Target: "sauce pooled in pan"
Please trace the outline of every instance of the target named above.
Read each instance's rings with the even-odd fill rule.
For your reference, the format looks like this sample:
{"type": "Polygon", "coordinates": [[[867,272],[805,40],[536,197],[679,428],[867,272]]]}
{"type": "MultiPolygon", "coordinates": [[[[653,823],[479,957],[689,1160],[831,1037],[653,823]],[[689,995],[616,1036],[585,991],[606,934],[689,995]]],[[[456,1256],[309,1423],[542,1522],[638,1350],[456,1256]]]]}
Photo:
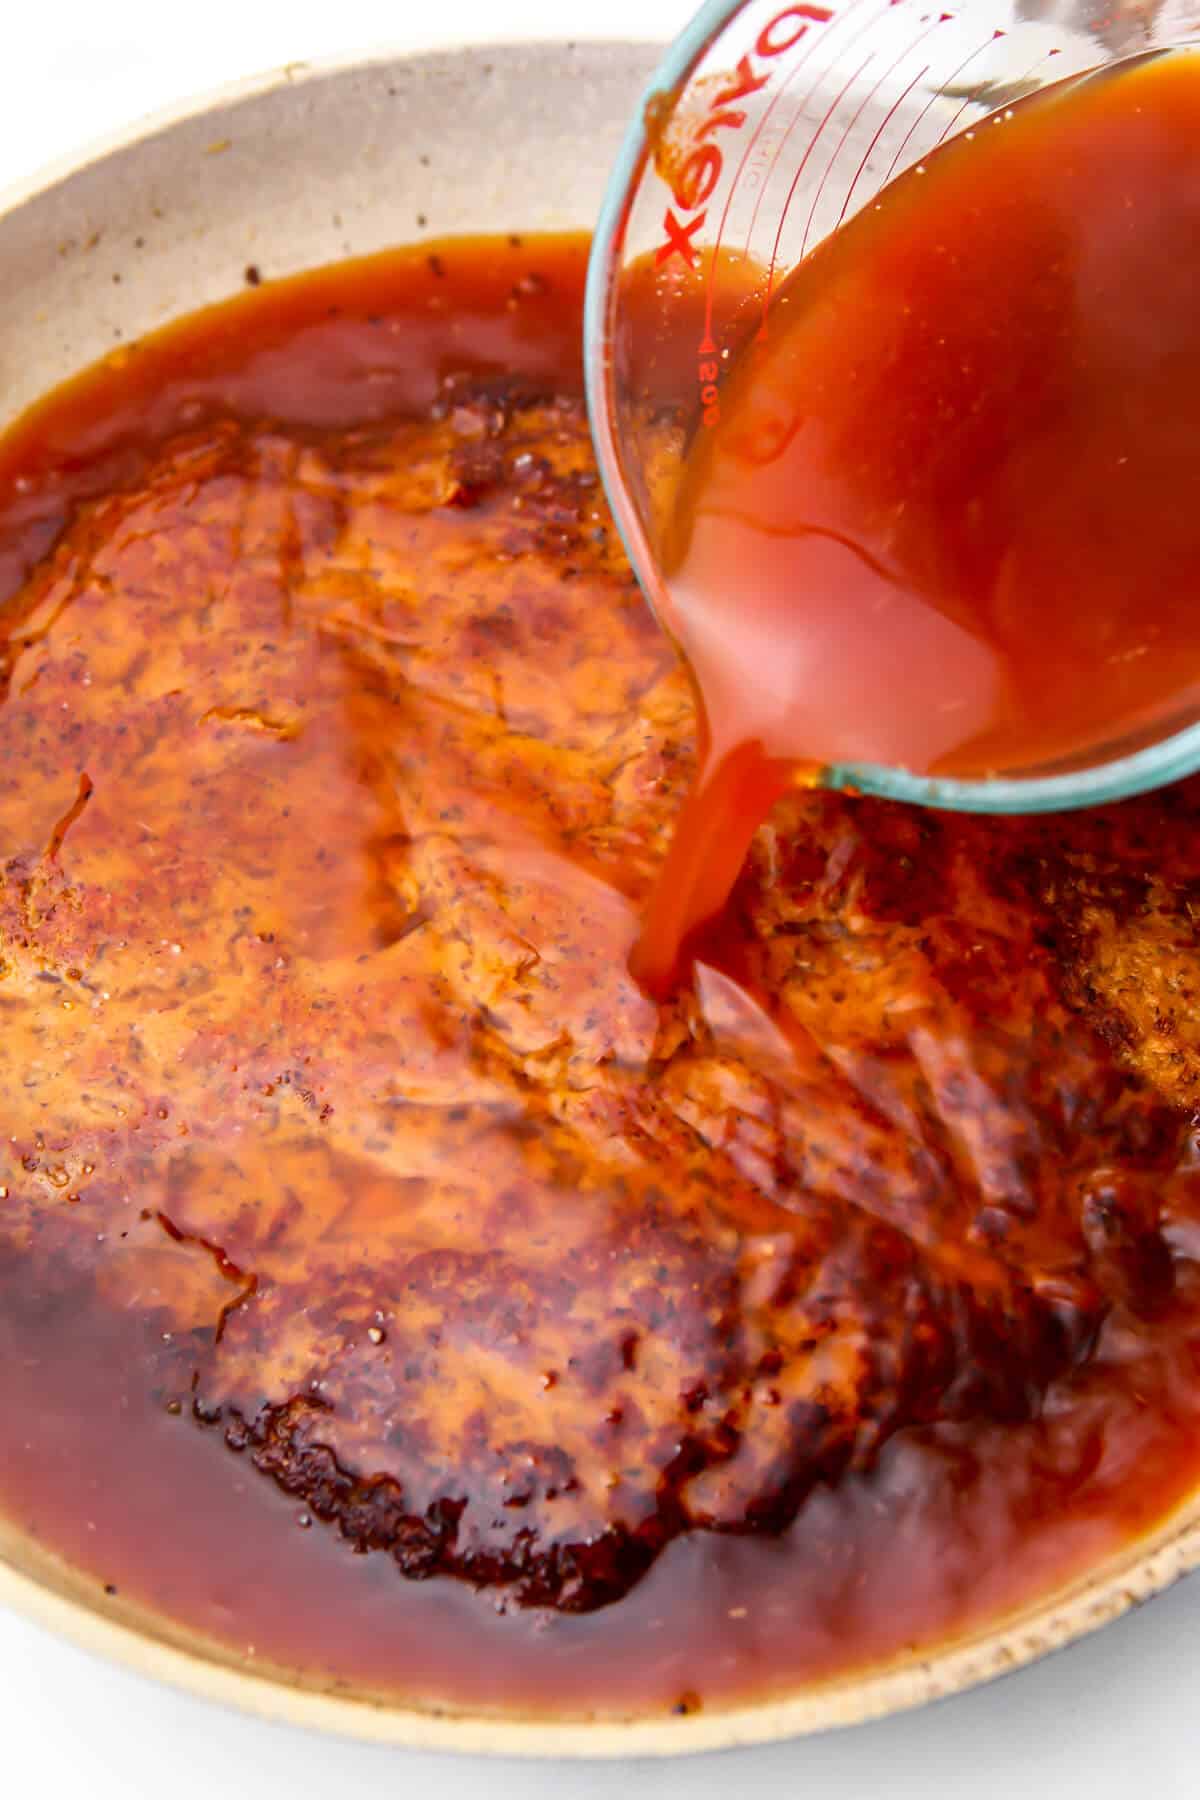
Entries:
{"type": "Polygon", "coordinates": [[[1193,1022],[1200,790],[1191,784],[1117,809],[1045,822],[938,817],[838,795],[789,792],[763,827],[691,982],[657,1003],[628,975],[628,957],[696,759],[691,688],[638,596],[598,489],[580,394],[581,239],[448,243],[260,288],[127,352],[46,401],[0,449],[5,588],[0,616],[0,1496],[6,1516],[128,1606],[272,1668],[413,1700],[541,1714],[662,1713],[762,1696],[966,1633],[1072,1576],[1162,1518],[1195,1484],[1200,1436],[1200,1033],[1193,1022]]]}

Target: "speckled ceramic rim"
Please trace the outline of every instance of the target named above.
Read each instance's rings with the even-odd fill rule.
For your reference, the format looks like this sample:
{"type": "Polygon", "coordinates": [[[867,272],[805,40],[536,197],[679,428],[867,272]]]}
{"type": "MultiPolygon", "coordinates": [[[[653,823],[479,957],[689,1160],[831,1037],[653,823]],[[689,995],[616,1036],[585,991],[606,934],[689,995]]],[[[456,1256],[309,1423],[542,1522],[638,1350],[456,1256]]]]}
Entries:
{"type": "MultiPolygon", "coordinates": [[[[168,1620],[128,1605],[0,1518],[0,1600],[82,1647],[146,1675],[255,1715],[377,1743],[508,1756],[616,1757],[679,1754],[767,1742],[874,1718],[962,1690],[1033,1660],[1114,1618],[1200,1562],[1200,1499],[1194,1499],[1152,1535],[1053,1595],[937,1652],[899,1659],[888,1666],[763,1703],[666,1719],[577,1718],[555,1721],[409,1708],[302,1681],[183,1631],[168,1620]]],[[[366,86],[387,91],[387,80],[445,81],[447,69],[470,95],[494,66],[514,76],[539,56],[587,83],[597,109],[588,143],[609,128],[614,146],[633,94],[650,66],[644,46],[564,45],[484,48],[281,71],[140,124],[98,149],[70,160],[0,200],[0,239],[17,208],[32,208],[49,230],[61,228],[61,182],[99,182],[106,218],[118,219],[131,166],[153,171],[152,143],[187,142],[177,175],[181,208],[194,207],[195,155],[215,135],[207,119],[240,106],[249,122],[270,105],[304,122],[306,140],[314,119],[333,135],[338,109],[345,108],[345,137],[351,136],[366,86]]],[[[297,223],[293,260],[331,260],[345,249],[340,235],[321,225],[315,238],[297,223]]],[[[194,294],[177,272],[165,284],[164,306],[210,297],[209,287],[232,284],[232,269],[223,261],[194,294]]],[[[113,306],[132,305],[129,284],[86,290],[89,311],[112,338],[113,306]]],[[[495,211],[503,186],[481,198],[492,228],[530,228],[532,220],[495,211]]],[[[215,208],[240,180],[237,169],[219,175],[210,163],[215,208]]],[[[578,119],[578,95],[563,81],[559,102],[564,122],[578,119]]],[[[216,256],[213,240],[200,233],[194,245],[198,269],[216,256]]],[[[55,245],[42,245],[51,291],[59,280],[55,245]]],[[[231,237],[217,211],[210,227],[227,259],[231,237]]],[[[571,192],[571,208],[598,203],[595,197],[571,192]]],[[[76,354],[74,338],[54,354],[76,354]]],[[[316,176],[323,147],[311,151],[316,176]]]]}
{"type": "MultiPolygon", "coordinates": [[[[652,159],[643,121],[650,96],[681,93],[704,56],[741,9],[742,0],[708,0],[668,50],[651,79],[631,120],[604,200],[594,240],[586,294],[585,359],[589,407],[600,472],[626,551],[647,597],[661,618],[660,584],[652,552],[629,484],[616,416],[611,342],[616,321],[617,287],[629,208],[652,159]]],[[[916,776],[903,770],[867,764],[835,765],[824,770],[825,785],[940,809],[995,814],[1027,814],[1070,810],[1120,800],[1180,779],[1200,769],[1200,723],[1195,723],[1156,743],[1089,768],[1044,777],[955,780],[916,776]]]]}

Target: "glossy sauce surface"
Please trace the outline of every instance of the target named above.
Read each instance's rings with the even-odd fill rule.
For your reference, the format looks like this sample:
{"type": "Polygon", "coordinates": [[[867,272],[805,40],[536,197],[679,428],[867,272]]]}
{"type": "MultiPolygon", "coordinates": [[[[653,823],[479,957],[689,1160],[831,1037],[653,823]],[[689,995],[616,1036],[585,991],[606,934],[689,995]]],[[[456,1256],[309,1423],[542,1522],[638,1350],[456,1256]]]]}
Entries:
{"type": "Polygon", "coordinates": [[[663,559],[673,625],[696,673],[712,740],[702,792],[691,805],[639,959],[643,974],[660,985],[669,978],[682,934],[719,907],[751,832],[796,771],[863,763],[964,778],[1058,772],[1131,750],[1194,720],[1200,700],[1200,643],[1194,600],[1200,584],[1200,439],[1200,56],[1182,51],[1067,84],[998,113],[903,176],[806,259],[772,302],[761,331],[729,362],[718,424],[696,434],[663,559]]]}
{"type": "Polygon", "coordinates": [[[259,290],[129,353],[46,403],[0,451],[6,594],[0,741],[0,1497],[7,1515],[111,1588],[253,1661],[394,1696],[528,1713],[662,1713],[775,1693],[969,1630],[1087,1566],[1157,1520],[1195,1484],[1200,1458],[1200,1033],[1192,1024],[1200,791],[1190,786],[1118,810],[1038,824],[935,818],[835,795],[789,793],[756,839],[723,924],[686,985],[658,1004],[628,975],[629,950],[696,760],[692,690],[632,583],[597,487],[580,395],[578,344],[583,242],[448,243],[259,290]]]}

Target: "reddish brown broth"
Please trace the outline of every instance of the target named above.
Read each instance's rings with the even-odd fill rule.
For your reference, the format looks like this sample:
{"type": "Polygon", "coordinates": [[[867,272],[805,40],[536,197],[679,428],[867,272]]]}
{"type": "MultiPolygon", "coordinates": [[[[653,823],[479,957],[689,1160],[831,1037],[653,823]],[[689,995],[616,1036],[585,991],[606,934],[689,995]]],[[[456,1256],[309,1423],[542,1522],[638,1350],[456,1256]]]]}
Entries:
{"type": "Polygon", "coordinates": [[[839,796],[788,796],[763,832],[693,987],[655,1007],[627,979],[624,963],[694,760],[692,699],[612,543],[578,400],[582,240],[446,243],[263,288],[170,330],[49,398],[0,449],[8,688],[0,714],[0,1061],[7,1111],[0,1155],[0,1491],[6,1513],[96,1580],[256,1662],[410,1699],[538,1713],[659,1713],[763,1696],[967,1632],[1068,1578],[1165,1516],[1200,1474],[1200,1209],[1191,1123],[1200,1073],[1188,1008],[1200,796],[1192,787],[1066,823],[941,820],[839,796]]]}
{"type": "Polygon", "coordinates": [[[695,669],[712,740],[707,776],[689,807],[638,959],[649,980],[668,980],[681,935],[720,909],[751,831],[795,773],[831,764],[874,764],[954,778],[1056,771],[1147,743],[1194,718],[1200,690],[1200,638],[1194,625],[1200,554],[1194,507],[1200,472],[1195,424],[1200,396],[1200,58],[1184,51],[1063,85],[997,114],[899,179],[801,264],[772,303],[763,328],[728,365],[718,424],[697,434],[680,488],[663,568],[673,623],[695,669]]]}

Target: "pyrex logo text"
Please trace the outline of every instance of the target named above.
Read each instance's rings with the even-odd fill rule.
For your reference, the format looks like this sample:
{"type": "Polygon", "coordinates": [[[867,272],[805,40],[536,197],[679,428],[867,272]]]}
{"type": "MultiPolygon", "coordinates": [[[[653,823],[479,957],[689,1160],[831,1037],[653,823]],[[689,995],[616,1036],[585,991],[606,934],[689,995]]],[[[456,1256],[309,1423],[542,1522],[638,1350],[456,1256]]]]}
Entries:
{"type": "Polygon", "coordinates": [[[656,264],[661,266],[678,253],[691,268],[698,262],[694,238],[706,222],[708,202],[720,181],[725,157],[717,133],[742,129],[747,115],[737,104],[767,86],[771,69],[759,66],[787,53],[805,36],[811,23],[827,23],[832,16],[830,8],[812,4],[796,4],[783,9],[761,28],[752,51],[742,56],[727,85],[715,95],[695,136],[695,146],[673,174],[672,191],[674,205],[666,208],[663,221],[665,237],[656,254],[656,264]]]}

